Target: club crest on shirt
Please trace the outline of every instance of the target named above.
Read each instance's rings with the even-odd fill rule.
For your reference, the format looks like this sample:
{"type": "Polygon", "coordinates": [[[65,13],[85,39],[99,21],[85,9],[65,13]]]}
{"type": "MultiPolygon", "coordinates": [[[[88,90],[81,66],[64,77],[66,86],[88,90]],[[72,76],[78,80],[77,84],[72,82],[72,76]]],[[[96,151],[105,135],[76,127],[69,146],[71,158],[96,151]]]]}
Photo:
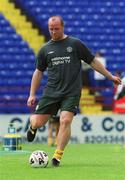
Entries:
{"type": "Polygon", "coordinates": [[[73,51],[73,48],[69,46],[68,48],[67,46],[67,52],[69,52],[69,53],[73,51]]]}

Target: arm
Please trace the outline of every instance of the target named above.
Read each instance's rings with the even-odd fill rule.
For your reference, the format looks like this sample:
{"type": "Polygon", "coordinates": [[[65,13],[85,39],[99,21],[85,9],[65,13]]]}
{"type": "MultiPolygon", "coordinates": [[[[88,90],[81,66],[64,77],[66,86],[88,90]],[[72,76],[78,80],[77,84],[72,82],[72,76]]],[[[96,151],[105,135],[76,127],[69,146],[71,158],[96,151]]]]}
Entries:
{"type": "Polygon", "coordinates": [[[121,84],[121,79],[119,77],[115,76],[114,76],[99,62],[95,57],[94,59],[91,63],[90,65],[93,69],[97,71],[106,77],[110,80],[112,81],[117,85],[121,84]]]}
{"type": "Polygon", "coordinates": [[[36,99],[36,95],[35,95],[38,88],[40,84],[42,77],[42,71],[41,71],[37,69],[36,69],[33,74],[31,82],[30,95],[27,102],[27,105],[30,107],[34,106],[36,99]]]}

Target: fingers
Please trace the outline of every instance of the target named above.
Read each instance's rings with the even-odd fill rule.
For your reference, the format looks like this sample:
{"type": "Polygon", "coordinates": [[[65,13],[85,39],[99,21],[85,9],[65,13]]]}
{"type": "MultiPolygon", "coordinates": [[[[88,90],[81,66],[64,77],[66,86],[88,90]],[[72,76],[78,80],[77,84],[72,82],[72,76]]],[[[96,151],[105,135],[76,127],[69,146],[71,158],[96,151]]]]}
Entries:
{"type": "Polygon", "coordinates": [[[118,83],[121,84],[121,79],[118,77],[117,76],[118,83]]]}
{"type": "Polygon", "coordinates": [[[121,79],[119,77],[115,77],[114,82],[116,85],[120,85],[121,83],[121,79]]]}
{"type": "Polygon", "coordinates": [[[31,102],[29,101],[27,101],[27,106],[31,107],[31,102]]]}
{"type": "Polygon", "coordinates": [[[28,100],[27,102],[27,106],[31,107],[34,106],[35,102],[34,100],[28,100]]]}

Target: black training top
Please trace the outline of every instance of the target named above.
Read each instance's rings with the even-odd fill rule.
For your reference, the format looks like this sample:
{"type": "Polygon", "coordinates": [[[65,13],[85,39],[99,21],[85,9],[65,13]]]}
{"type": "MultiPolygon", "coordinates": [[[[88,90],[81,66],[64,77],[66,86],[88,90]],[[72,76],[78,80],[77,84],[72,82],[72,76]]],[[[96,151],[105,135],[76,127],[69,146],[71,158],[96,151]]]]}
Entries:
{"type": "Polygon", "coordinates": [[[90,64],[94,58],[94,57],[86,46],[78,39],[68,36],[64,39],[59,41],[55,41],[51,40],[42,47],[39,52],[36,61],[36,68],[42,72],[46,70],[47,67],[48,75],[48,80],[47,85],[43,94],[43,96],[52,97],[58,97],[69,96],[80,95],[81,90],[82,86],[81,79],[81,60],[83,60],[87,63],[90,64]]]}

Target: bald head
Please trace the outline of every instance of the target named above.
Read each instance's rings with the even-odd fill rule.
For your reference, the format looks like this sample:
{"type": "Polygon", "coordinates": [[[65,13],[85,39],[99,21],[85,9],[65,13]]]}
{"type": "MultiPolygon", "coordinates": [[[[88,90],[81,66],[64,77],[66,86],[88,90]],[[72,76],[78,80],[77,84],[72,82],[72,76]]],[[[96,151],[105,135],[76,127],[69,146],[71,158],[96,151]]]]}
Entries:
{"type": "Polygon", "coordinates": [[[51,16],[49,19],[48,24],[51,22],[58,22],[59,24],[59,21],[61,25],[64,26],[64,23],[62,17],[57,15],[58,16],[51,16]]]}
{"type": "Polygon", "coordinates": [[[63,20],[61,16],[53,16],[49,18],[48,22],[48,26],[50,34],[50,35],[52,38],[52,39],[56,41],[56,40],[60,40],[63,39],[64,33],[64,25],[63,20]]]}

